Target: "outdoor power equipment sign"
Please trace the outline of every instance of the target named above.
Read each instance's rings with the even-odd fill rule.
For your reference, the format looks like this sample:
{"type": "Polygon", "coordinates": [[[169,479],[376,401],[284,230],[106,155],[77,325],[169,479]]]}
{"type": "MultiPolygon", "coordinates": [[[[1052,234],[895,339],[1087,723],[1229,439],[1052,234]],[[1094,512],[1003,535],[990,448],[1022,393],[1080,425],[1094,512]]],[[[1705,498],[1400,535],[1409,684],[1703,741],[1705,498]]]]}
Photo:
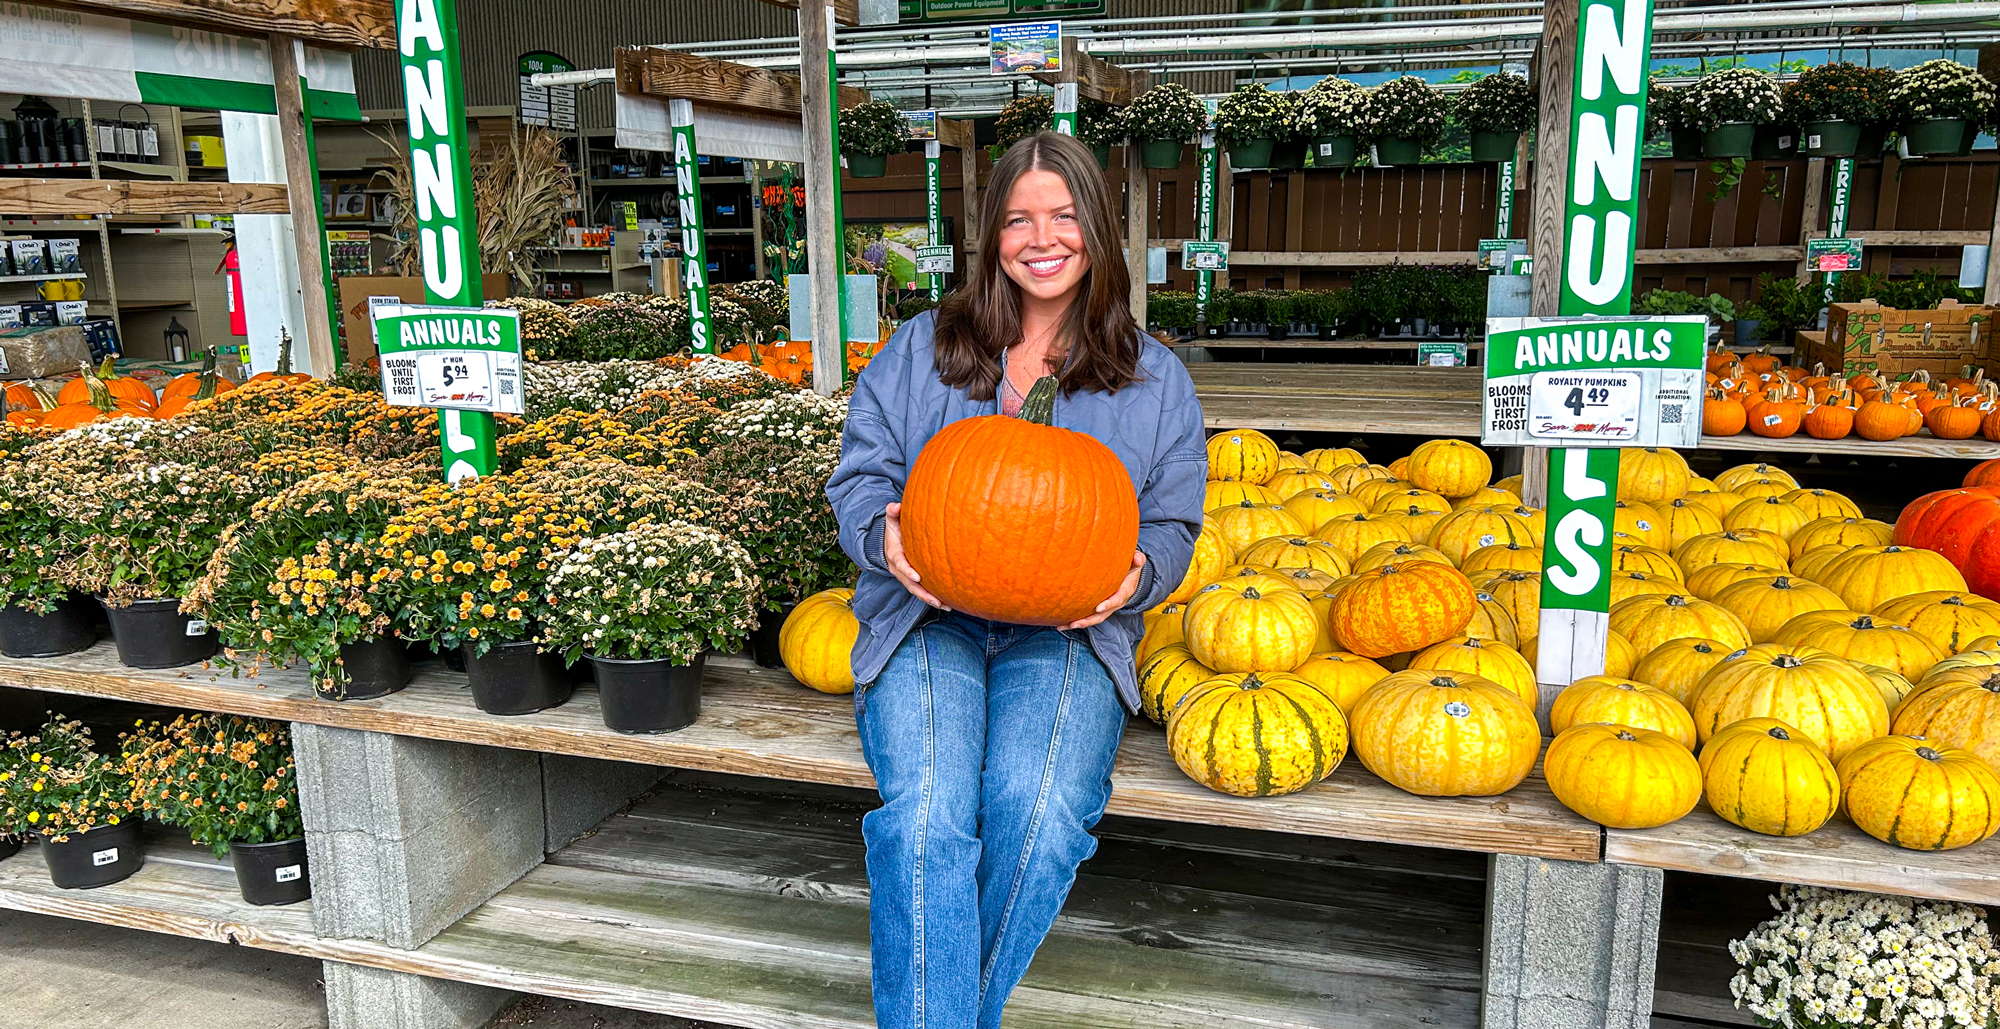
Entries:
{"type": "Polygon", "coordinates": [[[385,402],[394,405],[520,415],[523,411],[519,312],[503,309],[383,304],[373,310],[385,402]]]}
{"type": "Polygon", "coordinates": [[[1501,446],[1597,446],[1694,447],[1700,443],[1706,320],[1700,316],[1488,319],[1482,443],[1501,446]]]}

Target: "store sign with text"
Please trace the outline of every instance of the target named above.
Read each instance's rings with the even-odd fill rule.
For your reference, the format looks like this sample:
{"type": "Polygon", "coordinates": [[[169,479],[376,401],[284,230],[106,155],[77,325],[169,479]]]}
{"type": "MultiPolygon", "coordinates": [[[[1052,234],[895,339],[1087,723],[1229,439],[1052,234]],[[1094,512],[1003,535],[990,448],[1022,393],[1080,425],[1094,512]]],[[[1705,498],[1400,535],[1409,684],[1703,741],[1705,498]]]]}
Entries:
{"type": "Polygon", "coordinates": [[[1489,318],[1486,348],[1482,443],[1499,446],[1639,446],[1690,447],[1700,444],[1706,322],[1701,316],[1569,318],[1489,318]]]}
{"type": "Polygon", "coordinates": [[[385,402],[394,405],[520,415],[523,411],[519,312],[507,309],[392,304],[371,305],[385,402]]]}

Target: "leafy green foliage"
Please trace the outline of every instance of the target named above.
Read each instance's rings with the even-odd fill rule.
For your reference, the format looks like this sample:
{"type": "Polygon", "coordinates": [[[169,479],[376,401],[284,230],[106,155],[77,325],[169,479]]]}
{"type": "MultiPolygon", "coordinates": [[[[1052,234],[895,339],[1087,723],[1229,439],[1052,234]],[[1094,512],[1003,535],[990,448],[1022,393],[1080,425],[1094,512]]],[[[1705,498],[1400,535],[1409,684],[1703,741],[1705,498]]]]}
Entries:
{"type": "Polygon", "coordinates": [[[1456,121],[1470,130],[1496,132],[1522,132],[1534,123],[1536,115],[1532,93],[1526,80],[1518,76],[1502,72],[1485,75],[1456,95],[1453,114],[1456,121]]]}
{"type": "Polygon", "coordinates": [[[840,112],[840,147],[843,153],[885,157],[903,153],[908,135],[908,125],[896,107],[884,101],[869,101],[840,112]]]}

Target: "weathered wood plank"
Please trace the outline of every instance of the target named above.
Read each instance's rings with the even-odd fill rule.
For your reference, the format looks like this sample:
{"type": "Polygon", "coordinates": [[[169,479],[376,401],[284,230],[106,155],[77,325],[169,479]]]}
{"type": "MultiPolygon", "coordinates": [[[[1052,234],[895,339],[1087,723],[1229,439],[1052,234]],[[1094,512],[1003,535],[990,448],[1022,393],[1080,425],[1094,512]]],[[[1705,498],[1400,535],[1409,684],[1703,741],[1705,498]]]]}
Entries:
{"type": "Polygon", "coordinates": [[[1764,836],[1731,826],[1704,805],[1679,822],[1652,830],[1606,830],[1606,861],[1776,882],[1789,882],[1983,904],[2000,903],[2000,841],[1993,840],[1951,852],[1919,852],[1896,848],[1866,835],[1841,816],[1809,835],[1788,838],[1764,836]]]}
{"type": "MultiPolygon", "coordinates": [[[[407,690],[378,700],[340,703],[315,700],[302,672],[271,670],[254,680],[197,669],[142,671],[120,667],[110,643],[79,654],[50,660],[0,660],[0,686],[121,699],[493,746],[860,787],[873,785],[859,748],[849,699],[805,691],[788,677],[730,657],[709,662],[702,719],[684,731],[656,736],[618,734],[603,727],[594,689],[582,688],[567,705],[529,717],[491,716],[477,710],[467,697],[464,676],[427,665],[407,690]]],[[[1158,734],[1129,732],[1114,771],[1112,813],[1373,841],[1595,861],[1601,849],[1600,831],[1560,806],[1537,775],[1501,798],[1418,798],[1388,785],[1351,760],[1322,783],[1291,796],[1250,800],[1220,795],[1189,780],[1174,764],[1158,734]]]]}
{"type": "Polygon", "coordinates": [[[939,142],[944,146],[966,151],[974,147],[974,127],[971,121],[956,118],[940,117],[936,120],[939,142]]]}
{"type": "Polygon", "coordinates": [[[1092,56],[1079,48],[1077,36],[1063,35],[1061,45],[1061,70],[1053,73],[1031,73],[1031,77],[1046,84],[1073,83],[1077,85],[1079,96],[1122,107],[1128,105],[1136,93],[1131,73],[1125,68],[1092,56]]]}
{"type": "Polygon", "coordinates": [[[0,178],[0,213],[43,217],[64,216],[211,214],[287,214],[290,210],[284,184],[209,182],[181,182],[139,179],[119,180],[0,178]]]}
{"type": "Polygon", "coordinates": [[[282,33],[317,44],[343,48],[394,48],[396,41],[396,24],[393,0],[43,0],[47,5],[122,18],[141,19],[245,35],[260,39],[272,33],[282,33]]]}
{"type": "MultiPolygon", "coordinates": [[[[658,47],[622,47],[615,49],[615,72],[618,91],[629,95],[641,95],[664,99],[686,99],[697,103],[792,120],[801,117],[804,90],[798,76],[658,47]]],[[[868,101],[867,91],[842,85],[839,102],[844,109],[868,101]]]]}
{"type": "MultiPolygon", "coordinates": [[[[859,0],[826,0],[827,5],[831,7],[838,24],[852,27],[861,25],[859,0]]],[[[772,5],[793,10],[799,9],[799,0],[763,0],[772,5]]]]}
{"type": "Polygon", "coordinates": [[[305,344],[306,372],[328,378],[335,371],[334,328],[326,298],[328,268],[323,258],[324,228],[304,95],[305,82],[301,69],[302,46],[291,36],[273,35],[270,39],[274,92],[287,181],[287,203],[296,232],[292,232],[304,321],[299,330],[305,344]]]}

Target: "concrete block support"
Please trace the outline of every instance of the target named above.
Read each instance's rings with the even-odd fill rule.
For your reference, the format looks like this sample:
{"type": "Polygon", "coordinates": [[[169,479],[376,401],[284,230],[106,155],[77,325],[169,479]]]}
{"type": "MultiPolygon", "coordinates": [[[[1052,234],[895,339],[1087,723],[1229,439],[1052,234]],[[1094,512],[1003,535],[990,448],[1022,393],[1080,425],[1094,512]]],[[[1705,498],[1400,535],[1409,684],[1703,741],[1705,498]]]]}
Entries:
{"type": "Polygon", "coordinates": [[[1608,864],[1589,864],[1496,854],[1490,858],[1485,990],[1481,1029],[1645,1029],[1650,1025],[1658,947],[1664,873],[1657,869],[1608,864]]]}
{"type": "Polygon", "coordinates": [[[507,991],[327,960],[323,965],[329,1029],[474,1029],[487,1024],[514,995],[507,991]]]}
{"type": "Polygon", "coordinates": [[[552,854],[568,845],[660,781],[667,771],[660,766],[551,754],[541,754],[545,817],[545,851],[552,854]]]}
{"type": "Polygon", "coordinates": [[[324,937],[376,939],[398,948],[417,948],[543,861],[546,828],[540,755],[527,752],[293,723],[294,745],[314,890],[314,928],[324,937]]]}

